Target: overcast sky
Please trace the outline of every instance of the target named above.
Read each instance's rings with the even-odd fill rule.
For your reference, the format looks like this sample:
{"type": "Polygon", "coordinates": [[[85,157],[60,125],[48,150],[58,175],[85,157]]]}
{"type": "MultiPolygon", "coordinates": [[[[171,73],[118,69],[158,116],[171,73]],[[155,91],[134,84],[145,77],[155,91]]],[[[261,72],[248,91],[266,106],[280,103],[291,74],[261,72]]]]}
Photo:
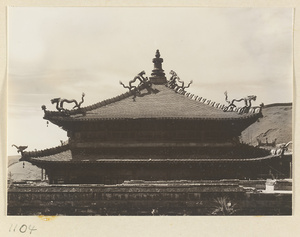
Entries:
{"type": "Polygon", "coordinates": [[[106,8],[102,7],[88,8],[64,8],[10,7],[8,29],[9,58],[8,73],[9,87],[8,122],[8,155],[16,155],[16,149],[12,148],[12,143],[29,146],[28,150],[41,149],[59,145],[61,140],[67,140],[66,132],[52,124],[46,125],[41,108],[43,104],[50,110],[55,110],[55,106],[50,103],[50,99],[57,97],[80,99],[82,91],[86,94],[83,107],[114,96],[127,91],[119,85],[119,81],[126,83],[143,69],[149,77],[153,66],[152,59],[155,54],[156,49],[160,49],[161,56],[164,60],[163,67],[168,78],[170,70],[174,70],[184,82],[194,81],[188,91],[211,100],[224,103],[224,90],[228,91],[229,99],[243,97],[249,95],[257,95],[256,106],[261,103],[292,102],[292,84],[293,68],[292,53],[293,47],[292,34],[293,12],[291,8],[139,8],[106,8]]]}

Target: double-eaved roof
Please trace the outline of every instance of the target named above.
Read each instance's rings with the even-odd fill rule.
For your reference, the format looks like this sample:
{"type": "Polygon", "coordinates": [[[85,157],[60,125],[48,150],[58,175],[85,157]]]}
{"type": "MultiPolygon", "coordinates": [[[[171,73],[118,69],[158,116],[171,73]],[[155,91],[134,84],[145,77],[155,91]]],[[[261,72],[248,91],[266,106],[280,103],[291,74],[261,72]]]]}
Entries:
{"type": "MultiPolygon", "coordinates": [[[[52,100],[52,102],[56,101],[58,111],[50,111],[46,109],[46,106],[42,106],[45,113],[44,118],[60,126],[70,122],[76,122],[110,120],[150,119],[161,119],[202,120],[238,120],[246,126],[256,121],[261,115],[261,107],[247,108],[239,108],[232,106],[228,110],[228,106],[188,93],[184,90],[187,88],[174,71],[171,71],[172,77],[168,82],[161,66],[163,61],[158,50],[153,60],[154,66],[150,79],[143,77],[144,71],[139,74],[131,81],[127,87],[121,82],[122,86],[130,90],[120,95],[86,107],[80,107],[82,102],[78,103],[76,101],[77,108],[69,111],[62,108],[63,102],[58,98],[52,100]],[[131,85],[136,82],[140,83],[136,86],[131,85]]],[[[47,160],[52,162],[61,161],[68,161],[72,160],[72,155],[68,146],[62,146],[64,147],[52,148],[37,152],[24,152],[21,159],[33,162],[44,162],[47,160]]],[[[190,160],[187,158],[194,158],[190,161],[196,161],[202,158],[196,155],[195,157],[185,157],[182,159],[183,155],[174,160],[190,160]]],[[[161,160],[167,161],[166,157],[152,157],[157,161],[161,160]]],[[[128,157],[124,160],[130,161],[132,157],[128,157]]],[[[107,161],[114,161],[112,157],[107,161]]],[[[224,158],[223,161],[230,161],[229,160],[224,158]]],[[[101,162],[106,161],[103,158],[101,162]]]]}

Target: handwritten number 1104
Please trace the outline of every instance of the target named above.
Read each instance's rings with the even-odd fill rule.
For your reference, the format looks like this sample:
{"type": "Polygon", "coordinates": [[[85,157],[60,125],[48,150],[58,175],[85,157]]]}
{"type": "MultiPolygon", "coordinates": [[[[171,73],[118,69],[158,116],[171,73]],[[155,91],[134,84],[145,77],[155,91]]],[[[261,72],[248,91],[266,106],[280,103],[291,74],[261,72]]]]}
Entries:
{"type": "Polygon", "coordinates": [[[17,232],[24,233],[28,232],[30,235],[32,232],[33,231],[38,230],[34,228],[36,227],[30,225],[28,226],[24,224],[23,225],[13,224],[10,227],[9,232],[17,232]]]}

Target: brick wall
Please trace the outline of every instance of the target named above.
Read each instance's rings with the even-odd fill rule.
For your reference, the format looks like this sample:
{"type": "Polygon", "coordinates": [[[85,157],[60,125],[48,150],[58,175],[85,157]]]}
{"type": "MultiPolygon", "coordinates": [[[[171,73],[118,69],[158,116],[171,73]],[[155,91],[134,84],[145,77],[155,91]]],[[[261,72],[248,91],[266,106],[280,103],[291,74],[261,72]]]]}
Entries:
{"type": "Polygon", "coordinates": [[[41,186],[13,185],[8,191],[8,215],[211,215],[216,214],[221,215],[226,214],[243,215],[290,215],[292,207],[292,198],[291,194],[267,194],[251,192],[246,192],[238,183],[238,181],[226,182],[207,181],[194,183],[190,182],[175,182],[129,182],[119,185],[48,185],[41,186]],[[220,210],[226,209],[224,213],[220,210]]]}

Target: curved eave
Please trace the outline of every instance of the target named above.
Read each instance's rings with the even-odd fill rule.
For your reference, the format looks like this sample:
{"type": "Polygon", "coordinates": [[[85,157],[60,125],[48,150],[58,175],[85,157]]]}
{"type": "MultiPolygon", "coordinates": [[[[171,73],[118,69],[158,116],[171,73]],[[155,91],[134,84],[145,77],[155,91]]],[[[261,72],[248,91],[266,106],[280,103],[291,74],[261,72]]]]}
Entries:
{"type": "Polygon", "coordinates": [[[203,121],[208,120],[225,121],[229,121],[235,120],[233,121],[246,120],[255,118],[257,119],[263,116],[261,112],[259,113],[253,113],[245,115],[241,115],[240,117],[153,117],[121,117],[117,118],[113,117],[109,118],[85,118],[84,116],[80,117],[63,117],[57,116],[49,117],[45,115],[44,119],[48,120],[55,124],[59,124],[61,122],[71,122],[92,121],[98,121],[119,120],[196,120],[203,121]]]}
{"type": "Polygon", "coordinates": [[[269,156],[255,158],[239,159],[241,158],[223,159],[214,158],[208,159],[104,159],[91,161],[87,160],[75,161],[72,160],[68,161],[54,161],[40,160],[33,158],[28,161],[35,165],[64,165],[62,164],[69,165],[80,165],[84,164],[93,165],[100,164],[98,165],[107,164],[191,164],[214,163],[230,163],[261,162],[273,159],[282,158],[282,156],[278,155],[267,155],[269,156]]]}
{"type": "Polygon", "coordinates": [[[159,91],[157,93],[147,94],[141,97],[137,97],[136,103],[130,104],[132,93],[128,92],[104,101],[97,103],[93,105],[65,112],[43,110],[45,111],[44,119],[48,120],[55,124],[59,125],[64,122],[83,121],[96,121],[119,120],[141,119],[178,120],[246,120],[249,118],[257,118],[262,116],[261,107],[253,107],[246,113],[239,114],[240,108],[235,108],[226,112],[223,111],[226,106],[183,91],[179,92],[175,90],[162,85],[154,88],[159,91]]]}
{"type": "Polygon", "coordinates": [[[69,148],[69,144],[67,144],[65,145],[59,146],[42,150],[36,151],[32,151],[24,152],[22,153],[22,157],[18,160],[21,161],[30,161],[35,158],[43,157],[60,154],[60,153],[69,151],[70,147],[69,148]]]}

